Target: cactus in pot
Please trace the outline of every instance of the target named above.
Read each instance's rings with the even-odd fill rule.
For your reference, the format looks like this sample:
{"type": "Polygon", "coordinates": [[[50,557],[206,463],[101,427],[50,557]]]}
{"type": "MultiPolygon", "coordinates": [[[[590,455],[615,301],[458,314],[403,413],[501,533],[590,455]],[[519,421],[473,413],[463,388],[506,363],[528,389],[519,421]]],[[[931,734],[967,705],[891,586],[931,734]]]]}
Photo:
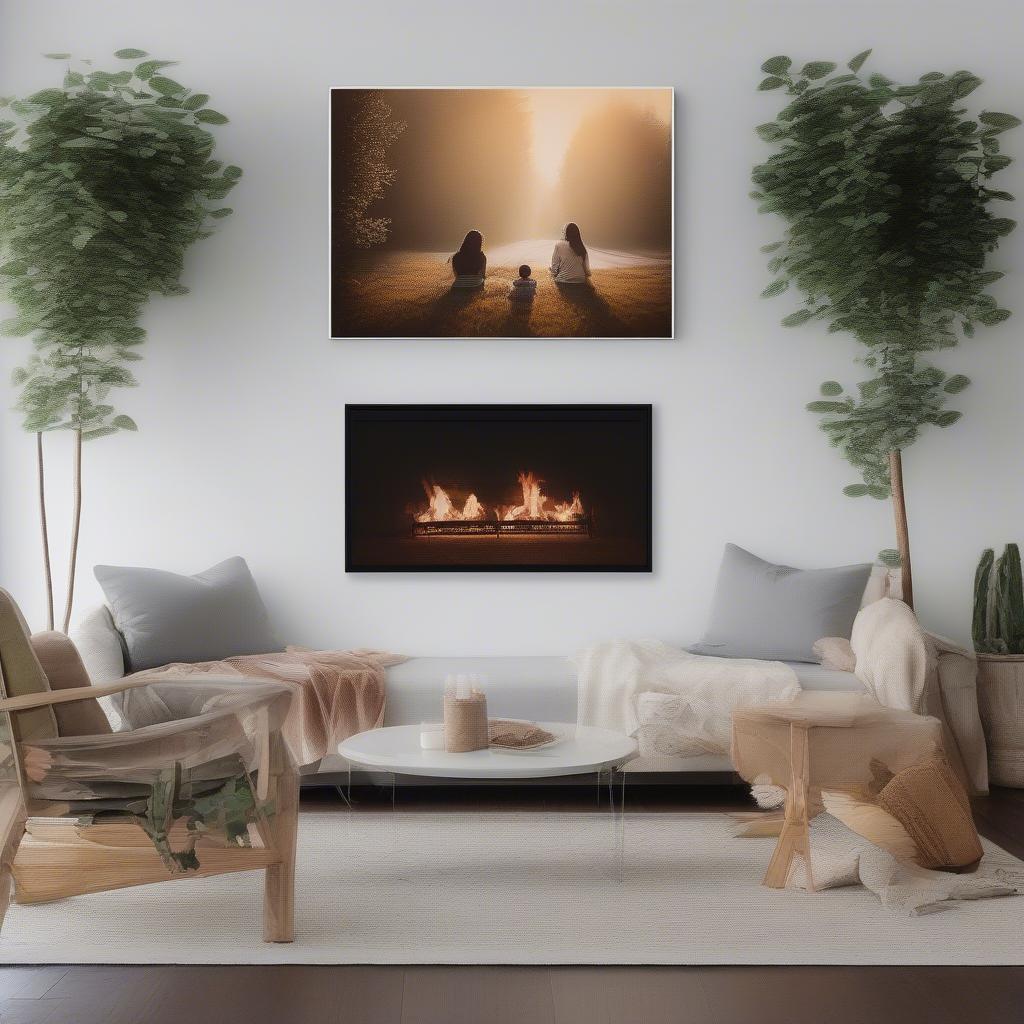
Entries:
{"type": "Polygon", "coordinates": [[[1018,544],[1007,544],[1001,557],[996,559],[992,548],[983,553],[976,572],[972,630],[974,646],[978,654],[978,704],[987,740],[990,777],[993,783],[1024,789],[1024,588],[1018,544]]]}
{"type": "Polygon", "coordinates": [[[997,561],[991,548],[983,553],[976,572],[972,631],[975,650],[979,653],[993,655],[1024,655],[1024,584],[1022,578],[1021,557],[1018,544],[1007,544],[1001,557],[997,561]]]}

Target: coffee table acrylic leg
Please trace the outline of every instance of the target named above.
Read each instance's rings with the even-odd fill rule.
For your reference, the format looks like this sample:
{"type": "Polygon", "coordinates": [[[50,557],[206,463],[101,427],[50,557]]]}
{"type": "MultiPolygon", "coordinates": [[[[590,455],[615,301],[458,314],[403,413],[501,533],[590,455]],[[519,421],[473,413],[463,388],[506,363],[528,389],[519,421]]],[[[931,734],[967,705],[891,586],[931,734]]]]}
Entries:
{"type": "Polygon", "coordinates": [[[352,768],[349,762],[347,770],[347,785],[344,787],[338,784],[334,787],[339,796],[343,799],[350,811],[353,807],[352,796],[352,768]]]}
{"type": "MultiPolygon", "coordinates": [[[[620,883],[624,880],[625,776],[621,766],[613,766],[601,770],[600,778],[602,782],[605,771],[607,771],[608,820],[611,828],[612,840],[611,844],[612,862],[611,876],[620,883]]],[[[598,791],[599,797],[603,788],[599,783],[598,791]]]]}

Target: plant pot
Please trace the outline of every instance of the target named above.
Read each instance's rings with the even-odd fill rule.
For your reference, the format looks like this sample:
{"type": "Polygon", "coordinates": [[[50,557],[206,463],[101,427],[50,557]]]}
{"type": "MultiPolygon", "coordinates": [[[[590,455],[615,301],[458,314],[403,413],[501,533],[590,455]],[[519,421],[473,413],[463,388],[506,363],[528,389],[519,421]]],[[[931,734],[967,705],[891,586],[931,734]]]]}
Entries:
{"type": "Polygon", "coordinates": [[[990,780],[993,784],[1024,789],[1024,655],[1000,655],[978,654],[978,704],[987,743],[990,780]]]}

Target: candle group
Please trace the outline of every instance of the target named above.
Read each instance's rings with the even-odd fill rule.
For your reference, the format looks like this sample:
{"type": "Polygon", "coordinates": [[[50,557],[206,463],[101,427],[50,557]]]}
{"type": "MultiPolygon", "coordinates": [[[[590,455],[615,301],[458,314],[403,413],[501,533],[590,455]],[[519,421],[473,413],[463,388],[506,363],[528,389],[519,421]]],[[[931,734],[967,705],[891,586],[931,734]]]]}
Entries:
{"type": "Polygon", "coordinates": [[[475,674],[460,674],[446,676],[443,704],[444,736],[444,749],[448,752],[463,752],[488,748],[489,743],[486,696],[480,687],[486,680],[475,674]]]}

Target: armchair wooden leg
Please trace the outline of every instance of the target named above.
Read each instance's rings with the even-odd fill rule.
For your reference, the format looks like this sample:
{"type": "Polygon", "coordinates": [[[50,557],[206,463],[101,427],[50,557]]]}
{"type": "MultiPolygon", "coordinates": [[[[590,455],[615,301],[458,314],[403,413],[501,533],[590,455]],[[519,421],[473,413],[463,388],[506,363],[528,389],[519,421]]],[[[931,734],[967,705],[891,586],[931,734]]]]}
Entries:
{"type": "Polygon", "coordinates": [[[294,940],[294,894],[299,782],[298,772],[280,734],[276,734],[272,741],[271,762],[273,766],[274,778],[271,790],[272,806],[268,824],[272,845],[279,859],[265,870],[263,940],[269,942],[290,942],[294,940]]]}
{"type": "Polygon", "coordinates": [[[0,796],[0,929],[11,901],[13,887],[12,866],[24,834],[26,815],[20,792],[17,788],[12,787],[0,796]]]}

